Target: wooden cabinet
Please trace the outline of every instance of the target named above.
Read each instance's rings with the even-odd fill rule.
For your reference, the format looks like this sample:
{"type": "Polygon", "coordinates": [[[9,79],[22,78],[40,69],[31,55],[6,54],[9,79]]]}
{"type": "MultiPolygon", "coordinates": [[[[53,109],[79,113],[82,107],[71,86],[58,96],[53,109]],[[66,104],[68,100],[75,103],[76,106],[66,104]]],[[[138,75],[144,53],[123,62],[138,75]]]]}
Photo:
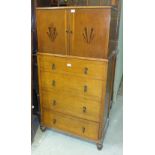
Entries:
{"type": "Polygon", "coordinates": [[[66,133],[93,141],[93,142],[97,143],[98,148],[101,149],[104,135],[108,124],[109,107],[110,103],[112,89],[111,84],[111,63],[109,56],[115,48],[112,43],[114,42],[114,22],[110,20],[114,20],[113,13],[114,9],[110,6],[98,7],[88,7],[40,8],[36,9],[37,18],[38,48],[38,52],[37,56],[38,64],[39,90],[41,109],[41,130],[44,127],[53,128],[66,133]]]}

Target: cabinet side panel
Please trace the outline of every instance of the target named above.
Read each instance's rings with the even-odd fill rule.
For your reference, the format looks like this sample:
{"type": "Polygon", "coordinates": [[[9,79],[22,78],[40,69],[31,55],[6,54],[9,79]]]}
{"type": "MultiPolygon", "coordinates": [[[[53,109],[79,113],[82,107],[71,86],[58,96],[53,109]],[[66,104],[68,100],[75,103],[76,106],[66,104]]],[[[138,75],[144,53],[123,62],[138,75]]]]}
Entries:
{"type": "Polygon", "coordinates": [[[104,133],[102,132],[104,132],[104,128],[108,115],[108,81],[107,83],[108,77],[108,61],[106,64],[106,78],[105,85],[103,85],[102,92],[101,104],[100,115],[100,124],[99,135],[99,139],[101,139],[104,133]]]}
{"type": "Polygon", "coordinates": [[[39,89],[39,96],[40,110],[40,120],[41,126],[43,124],[42,111],[42,102],[41,89],[41,85],[40,72],[40,59],[39,61],[40,56],[38,55],[37,54],[37,58],[38,72],[38,83],[39,87],[38,85],[39,89]]]}
{"type": "Polygon", "coordinates": [[[110,56],[113,51],[116,51],[118,42],[118,11],[116,10],[112,10],[111,13],[111,19],[110,26],[109,41],[109,53],[108,51],[109,55],[110,56]]]}

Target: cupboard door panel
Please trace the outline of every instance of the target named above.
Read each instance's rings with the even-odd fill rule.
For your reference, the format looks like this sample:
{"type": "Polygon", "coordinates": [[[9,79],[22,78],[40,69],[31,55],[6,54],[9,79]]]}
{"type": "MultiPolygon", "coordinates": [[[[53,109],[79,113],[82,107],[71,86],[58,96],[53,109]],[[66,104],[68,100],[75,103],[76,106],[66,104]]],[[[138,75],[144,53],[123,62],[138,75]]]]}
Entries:
{"type": "Polygon", "coordinates": [[[109,29],[110,22],[110,18],[111,10],[109,9],[71,9],[69,15],[69,20],[71,25],[70,44],[70,55],[85,57],[103,58],[107,58],[108,52],[109,29]]]}
{"type": "Polygon", "coordinates": [[[37,22],[37,26],[38,44],[38,48],[40,52],[45,52],[57,54],[67,54],[67,32],[66,34],[67,26],[67,11],[62,9],[63,10],[36,10],[37,22]]]}

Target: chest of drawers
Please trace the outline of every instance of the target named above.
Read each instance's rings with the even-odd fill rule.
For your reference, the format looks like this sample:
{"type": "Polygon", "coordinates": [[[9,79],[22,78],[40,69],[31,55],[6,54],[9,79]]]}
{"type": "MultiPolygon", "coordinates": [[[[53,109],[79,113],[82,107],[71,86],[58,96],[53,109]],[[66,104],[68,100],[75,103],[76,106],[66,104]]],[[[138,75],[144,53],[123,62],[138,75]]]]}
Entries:
{"type": "Polygon", "coordinates": [[[37,59],[38,63],[39,90],[41,114],[41,127],[42,131],[46,127],[55,129],[62,132],[89,140],[97,143],[98,148],[102,148],[103,139],[108,123],[109,106],[111,89],[111,61],[107,58],[112,54],[113,47],[111,43],[113,38],[111,27],[113,12],[112,7],[105,6],[107,7],[87,7],[47,8],[37,8],[36,12],[37,18],[38,49],[37,59]]]}

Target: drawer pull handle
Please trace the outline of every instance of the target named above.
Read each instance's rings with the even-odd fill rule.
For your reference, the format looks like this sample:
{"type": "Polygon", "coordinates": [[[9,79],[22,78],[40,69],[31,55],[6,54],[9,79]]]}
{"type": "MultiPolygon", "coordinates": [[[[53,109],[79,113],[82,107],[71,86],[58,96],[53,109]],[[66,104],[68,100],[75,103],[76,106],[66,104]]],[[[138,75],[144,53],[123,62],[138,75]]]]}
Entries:
{"type": "Polygon", "coordinates": [[[83,112],[86,113],[87,108],[85,107],[83,107],[83,112]]]}
{"type": "Polygon", "coordinates": [[[53,119],[53,124],[56,124],[56,119],[53,119]]]}
{"type": "Polygon", "coordinates": [[[86,85],[84,87],[84,92],[87,92],[87,88],[88,89],[86,85]]]}
{"type": "Polygon", "coordinates": [[[52,86],[55,86],[56,85],[56,81],[54,79],[52,82],[52,86]]]}
{"type": "Polygon", "coordinates": [[[56,104],[56,100],[53,100],[53,106],[57,105],[56,104]]]}
{"type": "Polygon", "coordinates": [[[88,74],[88,68],[86,66],[84,69],[84,74],[88,74]]]}
{"type": "Polygon", "coordinates": [[[82,131],[84,134],[85,132],[85,128],[83,126],[82,131]]]}
{"type": "Polygon", "coordinates": [[[55,70],[56,68],[55,64],[52,64],[52,70],[55,70]]]}

